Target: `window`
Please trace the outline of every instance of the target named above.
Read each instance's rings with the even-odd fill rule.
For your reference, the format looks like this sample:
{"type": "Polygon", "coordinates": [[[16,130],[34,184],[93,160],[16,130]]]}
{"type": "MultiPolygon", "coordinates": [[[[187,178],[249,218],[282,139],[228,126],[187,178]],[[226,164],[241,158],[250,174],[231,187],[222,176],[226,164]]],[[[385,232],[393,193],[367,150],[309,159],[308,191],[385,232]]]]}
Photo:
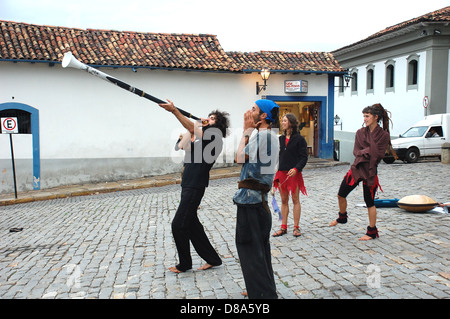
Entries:
{"type": "Polygon", "coordinates": [[[386,92],[393,92],[394,90],[394,88],[395,62],[391,60],[386,62],[386,67],[385,84],[386,92]]]}
{"type": "Polygon", "coordinates": [[[425,133],[428,128],[427,126],[420,126],[416,127],[412,127],[405,132],[405,133],[400,135],[400,137],[408,138],[409,137],[422,137],[425,133]]]}
{"type": "Polygon", "coordinates": [[[344,76],[342,75],[340,76],[339,77],[339,93],[342,94],[344,93],[344,88],[346,84],[344,82],[344,76]]]}
{"type": "Polygon", "coordinates": [[[366,93],[373,93],[374,87],[374,65],[372,64],[370,65],[368,65],[366,69],[367,69],[366,88],[366,93]]]}
{"type": "Polygon", "coordinates": [[[439,138],[443,136],[442,126],[434,126],[436,127],[431,127],[429,131],[427,132],[426,137],[427,138],[439,138]]]}
{"type": "Polygon", "coordinates": [[[352,71],[351,70],[351,75],[352,79],[351,80],[351,88],[352,94],[357,94],[358,88],[358,74],[356,69],[352,71]]]}
{"type": "Polygon", "coordinates": [[[412,55],[407,58],[408,63],[408,67],[407,72],[408,72],[407,77],[408,80],[407,85],[407,89],[417,89],[418,81],[418,66],[419,56],[415,54],[412,55]]]}

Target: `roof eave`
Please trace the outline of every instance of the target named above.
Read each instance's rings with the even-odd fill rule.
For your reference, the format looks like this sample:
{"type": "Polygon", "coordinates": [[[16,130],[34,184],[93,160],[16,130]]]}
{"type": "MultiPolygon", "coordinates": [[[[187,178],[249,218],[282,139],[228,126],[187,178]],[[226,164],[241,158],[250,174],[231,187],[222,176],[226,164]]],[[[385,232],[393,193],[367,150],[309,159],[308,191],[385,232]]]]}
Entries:
{"type": "MultiPolygon", "coordinates": [[[[347,72],[346,70],[338,71],[332,71],[326,70],[328,71],[306,70],[301,69],[297,70],[277,70],[279,69],[273,70],[271,68],[270,72],[273,73],[291,73],[318,74],[338,74],[336,75],[346,74],[347,72]]],[[[244,69],[243,72],[246,73],[251,73],[256,72],[258,73],[262,71],[259,69],[244,69]]]]}
{"type": "Polygon", "coordinates": [[[422,29],[423,27],[440,25],[444,26],[448,26],[450,23],[446,21],[445,22],[439,21],[435,22],[431,21],[422,21],[417,23],[404,27],[400,29],[389,32],[373,38],[369,38],[344,47],[331,52],[336,58],[341,55],[364,48],[382,42],[422,29]]]}
{"type": "MultiPolygon", "coordinates": [[[[215,70],[211,69],[200,69],[178,68],[160,67],[150,66],[114,65],[109,65],[85,64],[94,68],[109,68],[118,69],[122,68],[135,69],[135,70],[140,69],[159,70],[174,71],[197,72],[225,73],[242,73],[242,70],[231,70],[219,69],[215,70]]],[[[0,62],[10,62],[17,63],[22,62],[35,64],[33,63],[47,63],[51,66],[54,66],[56,64],[61,64],[63,63],[58,61],[44,60],[20,59],[0,59],[0,62]]]]}

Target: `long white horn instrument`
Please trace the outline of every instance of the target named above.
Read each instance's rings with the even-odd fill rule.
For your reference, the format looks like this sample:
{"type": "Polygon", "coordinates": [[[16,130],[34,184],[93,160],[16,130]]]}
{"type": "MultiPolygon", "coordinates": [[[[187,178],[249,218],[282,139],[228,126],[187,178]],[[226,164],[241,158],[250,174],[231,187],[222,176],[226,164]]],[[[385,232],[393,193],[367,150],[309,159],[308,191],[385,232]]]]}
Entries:
{"type": "MultiPolygon", "coordinates": [[[[69,67],[86,71],[91,74],[109,82],[115,84],[120,87],[135,94],[150,100],[158,104],[167,103],[166,102],[146,93],[145,92],[122,81],[107,74],[85,64],[76,59],[71,52],[67,52],[64,56],[62,62],[62,67],[65,68],[69,67]]],[[[198,117],[194,116],[190,113],[178,108],[179,111],[185,116],[192,119],[196,120],[200,120],[198,117]]]]}

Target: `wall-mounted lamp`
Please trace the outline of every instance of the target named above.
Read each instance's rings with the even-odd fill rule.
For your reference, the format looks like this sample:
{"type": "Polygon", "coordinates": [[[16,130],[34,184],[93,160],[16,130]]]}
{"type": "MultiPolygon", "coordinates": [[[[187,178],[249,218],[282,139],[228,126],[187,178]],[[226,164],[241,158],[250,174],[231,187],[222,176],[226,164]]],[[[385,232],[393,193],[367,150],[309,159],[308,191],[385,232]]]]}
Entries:
{"type": "Polygon", "coordinates": [[[334,118],[334,122],[335,124],[333,125],[338,126],[340,125],[342,131],[342,122],[339,116],[336,114],[334,118]]]}
{"type": "Polygon", "coordinates": [[[349,87],[350,79],[351,81],[352,77],[350,74],[347,73],[343,75],[343,80],[344,78],[345,85],[334,86],[337,87],[341,88],[345,88],[349,87]]]}
{"type": "Polygon", "coordinates": [[[258,82],[256,82],[256,94],[258,95],[262,90],[266,90],[267,86],[266,82],[268,79],[270,75],[270,70],[266,68],[263,68],[260,73],[261,74],[261,78],[264,80],[264,84],[260,86],[258,82]]]}

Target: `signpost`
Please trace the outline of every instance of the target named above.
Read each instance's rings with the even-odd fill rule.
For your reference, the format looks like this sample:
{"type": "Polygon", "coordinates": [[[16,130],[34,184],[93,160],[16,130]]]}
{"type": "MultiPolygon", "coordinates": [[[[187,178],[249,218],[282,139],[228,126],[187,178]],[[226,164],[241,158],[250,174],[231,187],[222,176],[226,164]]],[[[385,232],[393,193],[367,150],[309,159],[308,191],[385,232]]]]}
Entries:
{"type": "Polygon", "coordinates": [[[8,117],[6,118],[1,118],[1,133],[4,134],[9,134],[10,144],[12,163],[13,172],[14,184],[15,197],[17,200],[17,189],[16,182],[15,165],[14,154],[13,145],[12,134],[17,134],[18,132],[18,122],[16,117],[8,117]]]}

